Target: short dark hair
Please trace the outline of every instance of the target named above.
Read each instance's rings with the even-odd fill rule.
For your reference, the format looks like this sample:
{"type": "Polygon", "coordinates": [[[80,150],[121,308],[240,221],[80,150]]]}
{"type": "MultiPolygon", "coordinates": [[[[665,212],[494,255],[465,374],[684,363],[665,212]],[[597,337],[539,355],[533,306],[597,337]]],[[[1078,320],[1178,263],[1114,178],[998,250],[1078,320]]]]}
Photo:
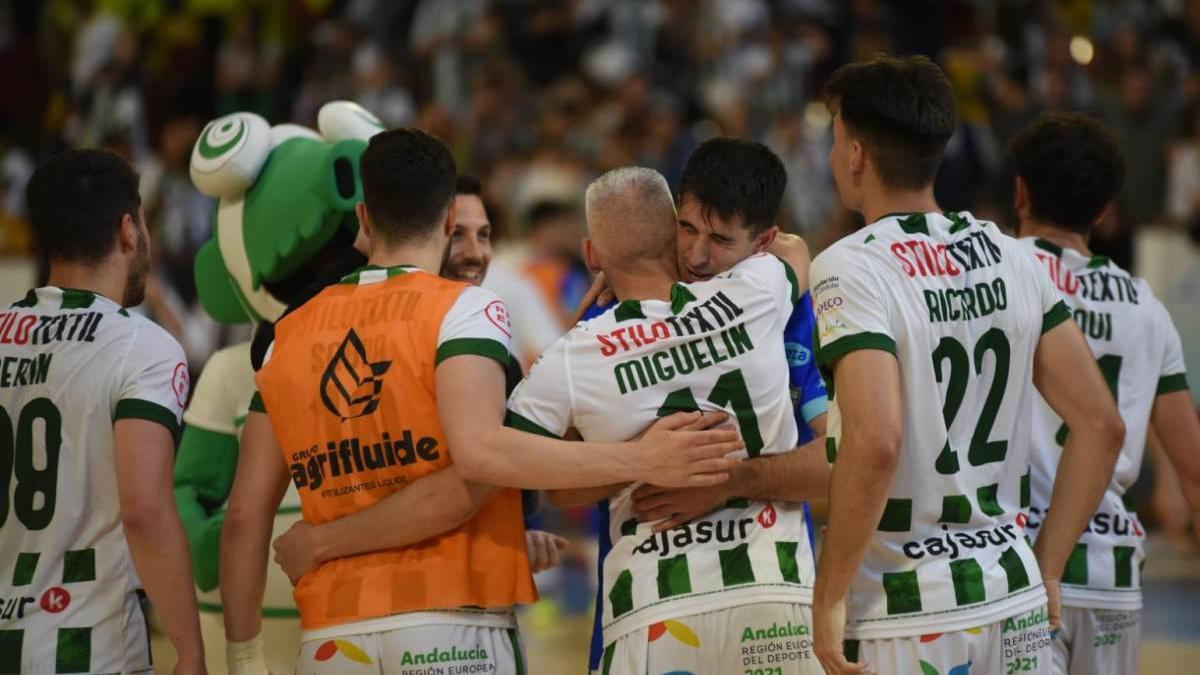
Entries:
{"type": "Polygon", "coordinates": [[[465,174],[461,174],[456,178],[455,195],[466,195],[482,197],[482,185],[478,178],[465,174]]]}
{"type": "Polygon", "coordinates": [[[1103,209],[1119,195],[1125,176],[1125,160],[1115,136],[1099,122],[1085,114],[1066,112],[1051,112],[1043,114],[1013,138],[1010,148],[1017,176],[1023,179],[1029,198],[1031,216],[1080,234],[1088,234],[1103,209]]]}
{"type": "Polygon", "coordinates": [[[428,235],[437,227],[439,218],[455,193],[457,170],[454,158],[443,142],[421,130],[409,128],[380,132],[372,137],[360,160],[364,202],[379,234],[384,240],[395,243],[418,239],[428,235]]]}
{"type": "Polygon", "coordinates": [[[128,214],[137,222],[141,201],[138,189],[138,176],[126,161],[110,151],[94,149],[78,149],[64,152],[53,157],[37,168],[26,187],[26,197],[34,234],[40,250],[48,259],[89,263],[97,263],[110,254],[115,245],[123,217],[128,214]]]}
{"type": "Polygon", "coordinates": [[[713,211],[723,219],[743,218],[745,227],[757,234],[775,225],[787,182],[787,174],[779,157],[763,144],[745,139],[718,137],[704,142],[695,149],[688,159],[682,174],[679,199],[681,204],[687,197],[696,198],[706,219],[713,211]]]}
{"type": "Polygon", "coordinates": [[[932,184],[942,159],[945,148],[957,125],[956,105],[951,85],[939,67],[924,56],[893,57],[879,56],[869,60],[843,65],[832,74],[825,88],[827,99],[839,115],[844,125],[865,143],[884,186],[900,189],[920,189],[932,184]]]}

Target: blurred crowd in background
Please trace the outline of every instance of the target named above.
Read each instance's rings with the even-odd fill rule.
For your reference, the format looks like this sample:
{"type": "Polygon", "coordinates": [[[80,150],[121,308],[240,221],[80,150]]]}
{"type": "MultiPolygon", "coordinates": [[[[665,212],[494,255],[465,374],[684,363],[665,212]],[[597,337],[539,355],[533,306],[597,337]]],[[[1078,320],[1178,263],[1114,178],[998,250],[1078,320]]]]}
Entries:
{"type": "MultiPolygon", "coordinates": [[[[936,185],[940,204],[1011,225],[1012,174],[1005,159],[1007,140],[1041,110],[1063,108],[1090,110],[1109,123],[1124,143],[1130,171],[1119,209],[1101,231],[1097,248],[1130,268],[1132,232],[1149,225],[1196,229],[1200,219],[1200,1],[982,0],[356,0],[8,0],[0,5],[0,252],[28,252],[22,189],[36,162],[67,147],[104,146],[122,153],[138,168],[157,252],[158,306],[197,364],[226,338],[197,311],[190,259],[210,234],[214,205],[191,186],[186,169],[192,145],[204,123],[224,113],[249,109],[276,123],[288,121],[313,126],[321,103],[351,98],[379,115],[387,126],[417,125],[451,145],[463,170],[481,178],[507,243],[521,241],[528,261],[573,265],[582,231],[580,203],[587,180],[606,169],[630,163],[655,167],[674,184],[695,144],[717,134],[756,138],[782,156],[790,175],[783,225],[819,248],[854,226],[838,202],[827,166],[831,122],[820,91],[827,75],[841,63],[880,52],[929,54],[943,66],[957,89],[961,120],[936,185]]],[[[563,315],[584,289],[569,280],[556,290],[563,315]]],[[[551,272],[535,269],[544,286],[562,272],[552,264],[551,272]]]]}
{"type": "Polygon", "coordinates": [[[1091,111],[1115,130],[1127,154],[1128,176],[1120,204],[1097,234],[1095,248],[1136,273],[1134,234],[1154,228],[1188,232],[1200,242],[1200,0],[846,0],[43,0],[0,0],[0,256],[33,256],[23,200],[25,185],[36,163],[67,147],[104,146],[126,156],[138,170],[156,257],[148,311],[182,341],[197,372],[214,349],[248,333],[215,324],[200,310],[192,274],[193,255],[211,235],[215,204],[194,189],[187,174],[191,149],[204,123],[230,111],[255,111],[271,121],[315,126],[318,107],[333,99],[352,99],[377,114],[387,127],[419,126],[448,142],[464,171],[481,179],[493,211],[500,257],[542,291],[552,312],[564,326],[589,281],[578,253],[583,231],[581,202],[587,182],[602,171],[630,163],[657,168],[675,186],[691,149],[714,134],[747,137],[765,142],[781,156],[790,175],[782,226],[805,236],[815,251],[856,227],[853,217],[840,206],[827,164],[831,129],[821,85],[837,65],[881,52],[927,54],[943,66],[957,92],[960,121],[936,184],[939,204],[1012,226],[1013,175],[1005,156],[1008,139],[1043,110],[1064,108],[1091,111]]]}

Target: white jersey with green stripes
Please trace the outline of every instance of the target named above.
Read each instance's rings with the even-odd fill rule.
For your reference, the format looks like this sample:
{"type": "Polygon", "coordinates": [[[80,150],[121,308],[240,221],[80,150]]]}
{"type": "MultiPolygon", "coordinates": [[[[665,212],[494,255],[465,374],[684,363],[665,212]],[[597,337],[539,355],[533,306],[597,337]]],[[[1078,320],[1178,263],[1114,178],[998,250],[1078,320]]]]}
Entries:
{"type": "Polygon", "coordinates": [[[148,635],[140,601],[141,587],[124,535],[120,516],[113,442],[114,421],[123,418],[140,418],[163,425],[176,435],[188,391],[188,371],[181,346],[160,327],[104,297],[85,291],[46,287],[35,290],[0,314],[0,672],[42,673],[93,672],[150,672],[148,635]]]}
{"type": "MultiPolygon", "coordinates": [[[[1125,504],[1124,494],[1137,479],[1142,463],[1150,416],[1156,395],[1188,390],[1180,337],[1170,317],[1144,280],[1135,278],[1103,256],[1089,256],[1034,237],[1020,241],[1041,262],[1041,272],[1054,283],[1082,330],[1117,401],[1127,432],[1114,475],[1097,511],[1070,558],[1062,580],[1062,594],[1064,605],[1087,608],[1122,610],[1140,609],[1142,602],[1140,573],[1145,533],[1135,512],[1125,504]]],[[[1038,395],[1034,412],[1033,497],[1028,528],[1034,537],[1047,511],[1061,453],[1069,431],[1061,420],[1038,395]]]]}
{"type": "MultiPolygon", "coordinates": [[[[855,349],[887,350],[897,357],[902,388],[903,434],[898,470],[876,533],[848,594],[848,636],[863,639],[881,639],[969,629],[1014,616],[1046,603],[1038,566],[1023,530],[1029,505],[1030,417],[1034,393],[1031,381],[1035,350],[1043,332],[1070,317],[1032,255],[993,224],[964,213],[889,215],[834,244],[814,260],[811,273],[818,330],[818,359],[824,369],[855,349]]],[[[831,387],[828,446],[833,457],[844,434],[836,389],[831,387]]]]}
{"type": "MultiPolygon", "coordinates": [[[[581,323],[552,345],[509,399],[509,426],[558,437],[574,426],[587,441],[623,441],[634,437],[661,416],[683,410],[726,410],[735,417],[750,457],[792,450],[798,437],[788,393],[788,370],[781,333],[791,313],[797,286],[791,268],[774,256],[760,253],[706,282],[674,285],[670,301],[625,301],[600,316],[581,323]]],[[[625,634],[668,619],[759,602],[793,602],[810,605],[814,566],[809,533],[801,504],[739,500],[688,524],[654,535],[650,523],[638,523],[631,509],[633,485],[609,500],[611,548],[603,567],[603,639],[608,645],[625,634]]]]}

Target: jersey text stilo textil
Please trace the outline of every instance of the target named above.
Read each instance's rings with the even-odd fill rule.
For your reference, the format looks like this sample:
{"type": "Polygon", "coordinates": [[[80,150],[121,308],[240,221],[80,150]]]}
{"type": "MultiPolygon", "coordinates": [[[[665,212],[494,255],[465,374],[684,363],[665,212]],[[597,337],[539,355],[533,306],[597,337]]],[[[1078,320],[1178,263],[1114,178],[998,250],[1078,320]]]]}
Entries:
{"type": "MultiPolygon", "coordinates": [[[[1036,347],[1042,334],[1070,316],[1033,256],[991,223],[976,220],[967,213],[889,215],[836,243],[813,261],[812,276],[819,338],[818,360],[826,369],[847,353],[860,349],[887,350],[898,359],[903,400],[903,434],[899,465],[882,518],[848,597],[848,637],[880,639],[968,629],[1005,619],[1046,603],[1038,567],[1023,530],[1030,501],[1030,414],[1033,404],[1032,372],[1036,347]]],[[[834,458],[844,434],[836,387],[831,386],[828,447],[834,458]]]]}
{"type": "MultiPolygon", "coordinates": [[[[1042,272],[1053,281],[1080,326],[1117,401],[1127,432],[1113,478],[1097,511],[1074,550],[1062,577],[1062,595],[1065,606],[1118,610],[1138,610],[1142,605],[1140,572],[1145,534],[1136,513],[1124,503],[1124,495],[1137,478],[1142,462],[1150,416],[1156,395],[1188,389],[1180,338],[1168,314],[1144,280],[1134,278],[1103,256],[1090,257],[1037,238],[1025,238],[1020,241],[1042,263],[1042,272]]],[[[1034,410],[1032,498],[1028,528],[1035,537],[1048,509],[1059,460],[1069,429],[1038,395],[1034,410]]]]}
{"type": "MultiPolygon", "coordinates": [[[[781,333],[797,297],[792,269],[773,255],[758,254],[706,282],[673,285],[670,301],[624,301],[599,317],[582,322],[550,347],[509,399],[509,425],[558,437],[574,426],[587,441],[624,441],[633,437],[661,416],[687,410],[727,410],[734,415],[750,457],[792,450],[798,437],[788,390],[788,370],[781,333]]],[[[740,500],[688,524],[655,535],[632,515],[631,486],[608,501],[612,548],[604,562],[602,590],[604,599],[603,638],[606,645],[627,633],[667,619],[758,602],[810,602],[814,568],[802,505],[740,500]]]]}
{"type": "Polygon", "coordinates": [[[181,347],[165,330],[105,297],[85,291],[44,286],[0,314],[0,672],[41,673],[68,672],[150,672],[148,636],[139,598],[141,585],[123,532],[114,450],[114,422],[128,417],[161,424],[176,435],[188,393],[188,370],[181,347]]]}

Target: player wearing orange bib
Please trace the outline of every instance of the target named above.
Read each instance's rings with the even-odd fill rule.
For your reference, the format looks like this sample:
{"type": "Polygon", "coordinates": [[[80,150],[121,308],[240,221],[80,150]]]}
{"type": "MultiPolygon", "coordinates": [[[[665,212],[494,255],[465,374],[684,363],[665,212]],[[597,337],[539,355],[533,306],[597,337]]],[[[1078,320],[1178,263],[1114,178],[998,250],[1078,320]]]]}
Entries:
{"type": "MultiPolygon", "coordinates": [[[[464,483],[448,446],[444,371],[448,363],[478,373],[470,404],[492,400],[503,411],[503,370],[509,355],[509,328],[504,304],[489,292],[421,271],[438,267],[454,224],[455,161],[442,143],[416,130],[398,130],[375,135],[361,160],[364,203],[357,206],[358,219],[370,241],[369,265],[326,290],[277,322],[275,341],[257,378],[260,393],[249,419],[222,539],[223,598],[234,673],[265,671],[254,656],[271,515],[289,479],[298,487],[306,522],[320,524],[350,517],[395,494],[435,484],[426,508],[387,524],[401,535],[393,548],[335,559],[314,568],[299,580],[295,593],[303,631],[298,673],[404,673],[430,665],[451,665],[505,674],[525,672],[512,606],[536,599],[526,555],[519,493],[464,483]]],[[[663,473],[682,483],[719,480],[730,462],[718,458],[736,444],[729,432],[651,432],[640,444],[553,444],[500,426],[498,418],[486,449],[498,453],[536,452],[555,480],[586,486],[609,481],[612,475],[663,473]]]]}

